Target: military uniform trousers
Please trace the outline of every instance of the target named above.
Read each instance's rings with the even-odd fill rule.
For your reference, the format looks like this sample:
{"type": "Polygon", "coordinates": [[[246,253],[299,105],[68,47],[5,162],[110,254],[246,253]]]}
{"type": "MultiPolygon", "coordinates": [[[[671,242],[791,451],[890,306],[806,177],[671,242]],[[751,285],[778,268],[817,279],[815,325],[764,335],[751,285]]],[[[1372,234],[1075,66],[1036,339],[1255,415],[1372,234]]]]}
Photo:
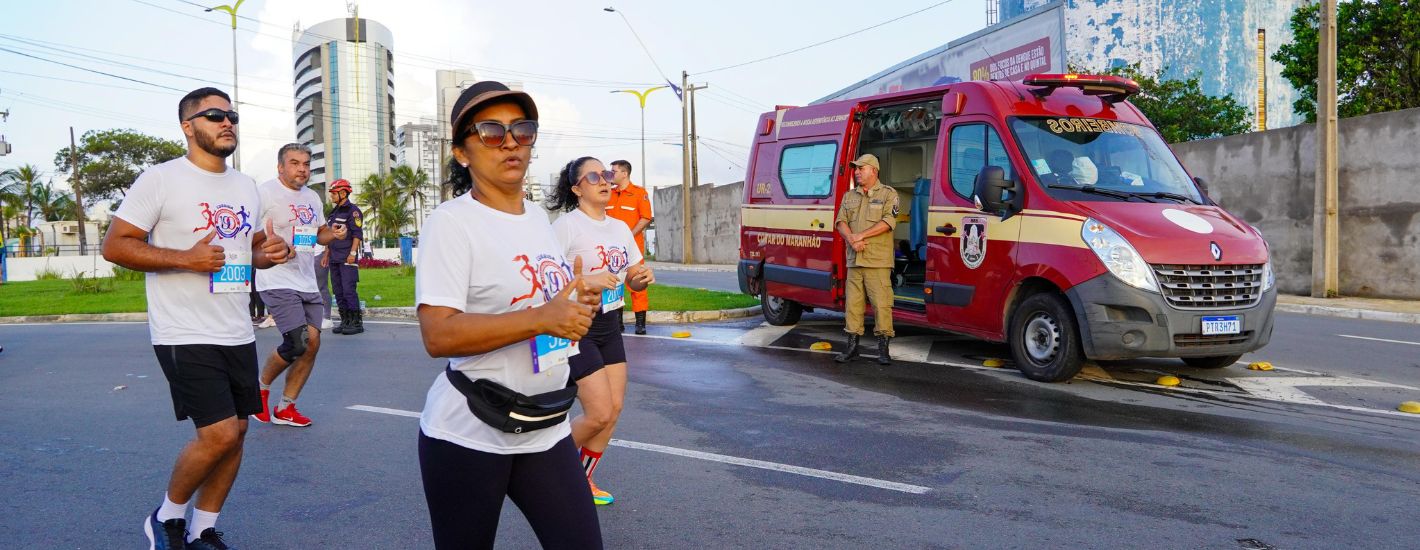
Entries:
{"type": "Polygon", "coordinates": [[[891,338],[895,336],[892,319],[892,311],[894,296],[891,284],[891,276],[892,268],[878,268],[850,267],[847,274],[846,287],[846,325],[845,329],[847,333],[860,336],[864,334],[865,300],[873,305],[875,317],[874,334],[891,338]]]}

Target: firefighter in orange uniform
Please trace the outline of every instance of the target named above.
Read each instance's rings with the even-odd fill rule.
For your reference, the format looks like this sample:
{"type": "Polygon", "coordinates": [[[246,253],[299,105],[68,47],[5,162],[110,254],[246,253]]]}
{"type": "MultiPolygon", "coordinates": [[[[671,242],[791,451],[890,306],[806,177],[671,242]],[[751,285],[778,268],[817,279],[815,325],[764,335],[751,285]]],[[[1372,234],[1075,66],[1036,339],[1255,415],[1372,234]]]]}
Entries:
{"type": "MultiPolygon", "coordinates": [[[[615,160],[611,164],[614,173],[613,182],[615,187],[612,191],[612,197],[606,208],[607,215],[626,223],[630,229],[641,252],[645,255],[645,241],[644,230],[652,222],[653,216],[648,192],[642,187],[631,182],[632,165],[626,160],[615,160]]],[[[635,334],[645,334],[646,317],[649,306],[648,290],[634,291],[628,287],[625,291],[631,295],[632,309],[635,315],[635,334]]]]}

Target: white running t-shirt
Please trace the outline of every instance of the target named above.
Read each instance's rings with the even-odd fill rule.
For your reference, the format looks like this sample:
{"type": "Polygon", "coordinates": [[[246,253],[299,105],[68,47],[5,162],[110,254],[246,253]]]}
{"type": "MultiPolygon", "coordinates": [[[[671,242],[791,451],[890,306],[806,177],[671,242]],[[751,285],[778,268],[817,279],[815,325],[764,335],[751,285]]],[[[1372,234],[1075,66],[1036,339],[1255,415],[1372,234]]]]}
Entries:
{"type": "MultiPolygon", "coordinates": [[[[294,192],[278,179],[273,179],[258,186],[263,208],[257,229],[264,229],[266,219],[273,220],[273,231],[293,245],[297,243],[296,234],[298,228],[310,238],[326,223],[322,210],[323,204],[317,194],[306,186],[294,192]]],[[[283,264],[256,272],[256,290],[287,289],[310,293],[318,292],[315,270],[315,247],[296,247],[297,256],[283,264]]]]}
{"type": "Polygon", "coordinates": [[[579,209],[561,215],[552,225],[555,233],[562,244],[569,263],[573,262],[575,257],[581,257],[585,274],[592,274],[608,271],[616,275],[624,285],[628,268],[641,262],[643,257],[626,223],[608,216],[598,222],[579,209]]]}
{"type": "MultiPolygon", "coordinates": [[[[416,276],[416,304],[446,307],[467,313],[502,314],[544,304],[572,282],[572,272],[544,212],[535,203],[524,201],[524,215],[510,214],[482,205],[467,193],[439,205],[429,216],[421,230],[416,276]]],[[[537,453],[548,449],[570,434],[569,422],[521,434],[505,433],[482,422],[470,412],[465,398],[440,371],[428,393],[419,424],[425,435],[479,451],[501,454],[537,453]]],[[[450,358],[449,365],[473,379],[489,379],[526,395],[535,395],[562,389],[567,385],[569,370],[564,364],[534,374],[530,341],[521,341],[497,350],[474,356],[450,358]]]]}
{"type": "MultiPolygon", "coordinates": [[[[148,168],[137,178],[114,215],[147,232],[149,243],[155,247],[178,250],[188,250],[201,238],[214,231],[218,234],[211,243],[233,251],[246,251],[245,257],[250,258],[252,233],[261,229],[257,224],[260,200],[254,179],[231,168],[220,174],[200,169],[183,156],[148,168]]],[[[177,345],[204,344],[232,346],[255,342],[248,310],[249,292],[211,293],[212,274],[177,270],[147,273],[145,283],[151,339],[154,345],[177,345]]]]}

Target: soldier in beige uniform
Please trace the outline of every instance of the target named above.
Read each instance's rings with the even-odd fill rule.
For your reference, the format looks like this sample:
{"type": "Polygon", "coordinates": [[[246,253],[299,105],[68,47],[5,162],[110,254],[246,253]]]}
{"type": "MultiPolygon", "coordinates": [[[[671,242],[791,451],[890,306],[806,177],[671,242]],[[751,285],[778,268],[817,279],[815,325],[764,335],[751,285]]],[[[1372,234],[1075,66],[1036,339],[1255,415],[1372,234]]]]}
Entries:
{"type": "Polygon", "coordinates": [[[864,154],[851,164],[855,167],[854,176],[858,185],[846,193],[838,211],[835,227],[847,242],[846,315],[846,331],[850,336],[848,348],[834,358],[839,363],[849,362],[860,354],[859,341],[864,332],[865,295],[875,309],[874,333],[877,337],[879,352],[877,362],[882,365],[891,364],[888,342],[894,335],[892,321],[893,291],[891,285],[891,273],[894,263],[892,235],[899,209],[899,200],[897,191],[879,182],[880,163],[873,154],[864,154]]]}

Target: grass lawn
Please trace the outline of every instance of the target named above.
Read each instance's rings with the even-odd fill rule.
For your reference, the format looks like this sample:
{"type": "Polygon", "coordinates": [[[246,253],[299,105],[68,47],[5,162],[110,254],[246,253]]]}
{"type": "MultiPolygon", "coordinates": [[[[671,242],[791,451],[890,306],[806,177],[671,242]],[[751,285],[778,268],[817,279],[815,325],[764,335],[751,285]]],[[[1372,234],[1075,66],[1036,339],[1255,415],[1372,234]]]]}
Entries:
{"type": "MultiPolygon", "coordinates": [[[[146,300],[143,281],[105,280],[112,283],[112,291],[95,294],[76,294],[70,280],[52,280],[0,284],[0,316],[54,315],[76,313],[146,312],[146,300]]],[[[740,294],[670,286],[653,286],[651,290],[651,310],[677,311],[730,309],[758,305],[757,298],[740,294]]],[[[406,307],[414,304],[414,282],[412,274],[398,268],[362,269],[359,292],[367,307],[406,307]]]]}

